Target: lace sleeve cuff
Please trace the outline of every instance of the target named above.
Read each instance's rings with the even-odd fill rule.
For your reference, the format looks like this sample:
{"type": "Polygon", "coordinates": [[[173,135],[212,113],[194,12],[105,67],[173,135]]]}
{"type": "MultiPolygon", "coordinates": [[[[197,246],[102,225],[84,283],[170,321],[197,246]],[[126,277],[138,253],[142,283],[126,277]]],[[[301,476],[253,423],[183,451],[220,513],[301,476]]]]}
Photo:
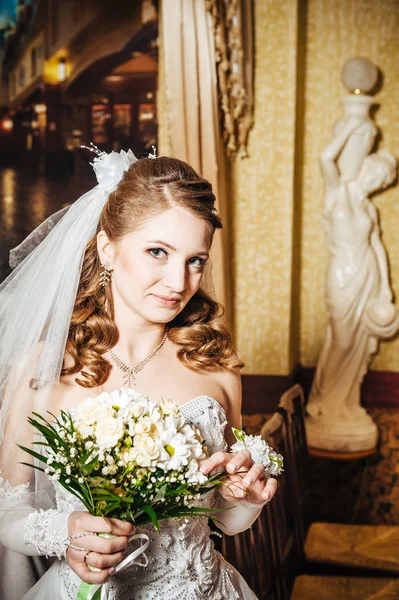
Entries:
{"type": "Polygon", "coordinates": [[[60,559],[64,558],[68,543],[67,539],[68,535],[68,523],[69,513],[62,512],[59,510],[51,509],[46,511],[42,510],[31,512],[27,518],[25,524],[24,543],[35,547],[39,555],[52,556],[56,556],[60,559]]]}

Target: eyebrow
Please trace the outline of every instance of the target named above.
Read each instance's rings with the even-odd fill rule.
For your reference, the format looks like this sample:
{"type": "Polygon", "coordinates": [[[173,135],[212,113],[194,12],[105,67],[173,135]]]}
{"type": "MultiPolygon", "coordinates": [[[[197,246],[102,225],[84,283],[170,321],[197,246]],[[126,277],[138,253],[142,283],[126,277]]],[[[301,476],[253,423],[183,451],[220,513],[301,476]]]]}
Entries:
{"type": "MultiPolygon", "coordinates": [[[[168,248],[173,251],[177,251],[177,249],[173,246],[170,244],[164,241],[160,240],[150,240],[146,243],[158,244],[162,245],[168,248]]],[[[205,252],[201,251],[197,253],[195,253],[199,256],[209,256],[209,252],[205,252]]]]}

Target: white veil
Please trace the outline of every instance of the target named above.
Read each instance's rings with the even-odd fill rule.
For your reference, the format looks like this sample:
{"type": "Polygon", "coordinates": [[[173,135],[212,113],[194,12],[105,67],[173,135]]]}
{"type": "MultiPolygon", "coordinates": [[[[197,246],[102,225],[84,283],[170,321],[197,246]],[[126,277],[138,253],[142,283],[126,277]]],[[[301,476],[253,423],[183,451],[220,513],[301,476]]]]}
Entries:
{"type": "Polygon", "coordinates": [[[98,185],[78,199],[75,203],[51,216],[10,253],[10,265],[15,269],[0,286],[0,397],[1,401],[0,420],[0,462],[1,476],[14,486],[26,482],[27,469],[19,465],[19,461],[27,459],[17,447],[17,443],[26,444],[32,437],[25,424],[26,417],[34,410],[43,414],[49,407],[49,391],[59,380],[68,333],[79,281],[86,245],[95,234],[101,213],[110,193],[115,189],[123,174],[136,159],[131,151],[123,152],[99,153],[92,163],[98,180],[98,185]]]}

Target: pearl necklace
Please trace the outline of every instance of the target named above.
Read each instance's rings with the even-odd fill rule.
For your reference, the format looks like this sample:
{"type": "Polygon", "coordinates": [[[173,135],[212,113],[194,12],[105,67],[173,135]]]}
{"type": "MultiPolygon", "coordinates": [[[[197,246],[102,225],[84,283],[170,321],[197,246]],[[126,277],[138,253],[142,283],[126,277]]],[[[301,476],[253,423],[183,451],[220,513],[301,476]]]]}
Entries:
{"type": "Polygon", "coordinates": [[[168,332],[167,329],[161,341],[157,347],[144,359],[135,365],[130,367],[125,363],[111,350],[109,350],[109,354],[114,363],[123,371],[125,372],[123,379],[124,381],[123,386],[131,387],[135,387],[136,385],[135,375],[142,370],[145,366],[156,354],[164,344],[167,338],[168,332]]]}

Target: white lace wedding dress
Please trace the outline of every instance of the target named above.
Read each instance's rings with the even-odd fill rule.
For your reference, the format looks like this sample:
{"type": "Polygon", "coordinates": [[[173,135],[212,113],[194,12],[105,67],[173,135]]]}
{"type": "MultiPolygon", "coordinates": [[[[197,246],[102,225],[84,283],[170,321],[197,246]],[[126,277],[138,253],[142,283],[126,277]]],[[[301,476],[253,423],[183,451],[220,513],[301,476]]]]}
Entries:
{"type": "MultiPolygon", "coordinates": [[[[109,597],[115,600],[257,600],[255,596],[239,573],[215,550],[207,519],[194,518],[162,521],[160,535],[151,525],[141,527],[136,531],[148,534],[151,543],[146,551],[148,562],[146,567],[134,565],[110,578],[111,589],[109,597]]],[[[24,544],[36,548],[36,554],[57,555],[60,560],[56,560],[42,578],[23,596],[23,600],[76,600],[81,580],[69,567],[64,557],[65,550],[66,516],[72,511],[85,509],[77,500],[56,483],[57,508],[49,511],[33,511],[27,518],[24,527],[24,544]]],[[[224,430],[227,422],[223,408],[217,401],[208,396],[200,396],[183,405],[180,409],[188,421],[194,424],[200,429],[210,451],[225,450],[224,430]]],[[[238,530],[246,529],[260,512],[256,508],[237,505],[230,513],[240,510],[233,518],[236,527],[241,515],[242,526],[238,530]]],[[[202,501],[202,505],[214,506],[220,496],[217,491],[212,491],[202,501]]],[[[17,600],[11,596],[1,600],[17,600]]],[[[131,551],[138,547],[133,545],[131,551]]]]}

